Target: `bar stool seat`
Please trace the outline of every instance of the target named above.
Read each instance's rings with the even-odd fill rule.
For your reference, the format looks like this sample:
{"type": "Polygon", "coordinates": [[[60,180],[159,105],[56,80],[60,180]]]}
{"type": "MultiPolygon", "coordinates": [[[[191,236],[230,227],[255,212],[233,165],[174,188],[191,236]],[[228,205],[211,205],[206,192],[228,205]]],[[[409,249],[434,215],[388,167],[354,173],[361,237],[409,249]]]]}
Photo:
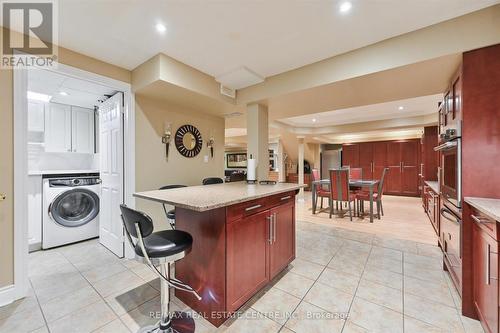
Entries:
{"type": "MultiPolygon", "coordinates": [[[[166,230],[164,231],[155,232],[143,239],[145,248],[148,256],[152,258],[168,257],[183,252],[186,254],[191,250],[193,239],[189,233],[177,230],[166,230]]],[[[144,256],[141,248],[138,243],[135,247],[135,253],[140,256],[144,256]]]]}
{"type": "Polygon", "coordinates": [[[169,210],[167,213],[167,218],[171,220],[175,220],[175,209],[171,209],[173,210],[169,210]]]}

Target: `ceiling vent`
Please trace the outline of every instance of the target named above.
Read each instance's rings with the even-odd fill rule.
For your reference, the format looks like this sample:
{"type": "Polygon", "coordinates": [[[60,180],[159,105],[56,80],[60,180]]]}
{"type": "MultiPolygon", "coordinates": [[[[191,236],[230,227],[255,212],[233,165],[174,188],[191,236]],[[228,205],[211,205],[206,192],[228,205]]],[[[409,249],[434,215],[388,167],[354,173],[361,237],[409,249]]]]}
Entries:
{"type": "Polygon", "coordinates": [[[239,112],[235,111],[237,112],[227,113],[223,115],[225,119],[226,118],[230,118],[237,117],[243,115],[243,113],[239,112]]]}
{"type": "Polygon", "coordinates": [[[225,86],[221,83],[220,86],[220,93],[223,95],[234,99],[235,97],[236,99],[236,90],[225,86]]]}
{"type": "Polygon", "coordinates": [[[215,80],[220,83],[224,86],[235,90],[240,89],[263,82],[264,78],[258,74],[247,68],[243,66],[241,67],[216,77],[215,80]]]}

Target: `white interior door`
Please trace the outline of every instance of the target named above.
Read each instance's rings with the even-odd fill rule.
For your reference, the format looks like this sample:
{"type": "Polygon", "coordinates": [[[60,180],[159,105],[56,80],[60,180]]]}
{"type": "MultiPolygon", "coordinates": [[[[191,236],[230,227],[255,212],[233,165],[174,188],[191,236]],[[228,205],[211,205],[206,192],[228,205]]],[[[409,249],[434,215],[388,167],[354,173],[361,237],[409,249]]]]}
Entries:
{"type": "Polygon", "coordinates": [[[124,252],[124,240],[123,227],[121,219],[119,205],[124,202],[123,197],[123,93],[117,93],[100,105],[99,109],[100,167],[100,175],[102,182],[101,187],[100,210],[100,243],[106,247],[118,256],[123,258],[124,252]]]}

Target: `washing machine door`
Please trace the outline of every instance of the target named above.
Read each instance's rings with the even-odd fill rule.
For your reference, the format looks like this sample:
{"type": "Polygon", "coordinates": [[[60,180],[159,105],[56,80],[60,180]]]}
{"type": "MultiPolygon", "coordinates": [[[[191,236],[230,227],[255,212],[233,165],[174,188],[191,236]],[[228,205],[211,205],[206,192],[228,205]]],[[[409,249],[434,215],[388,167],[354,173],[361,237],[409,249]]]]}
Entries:
{"type": "Polygon", "coordinates": [[[99,212],[99,196],[94,192],[84,188],[74,188],[74,189],[63,192],[56,197],[49,206],[48,211],[49,215],[53,221],[62,226],[67,227],[78,227],[86,224],[95,219],[99,212]]]}

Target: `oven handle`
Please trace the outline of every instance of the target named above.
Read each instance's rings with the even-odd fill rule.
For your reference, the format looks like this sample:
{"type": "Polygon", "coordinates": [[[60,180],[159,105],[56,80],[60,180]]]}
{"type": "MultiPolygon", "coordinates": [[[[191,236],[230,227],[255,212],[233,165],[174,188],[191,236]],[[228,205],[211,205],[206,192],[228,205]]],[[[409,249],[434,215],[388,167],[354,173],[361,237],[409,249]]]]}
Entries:
{"type": "Polygon", "coordinates": [[[449,210],[445,208],[441,208],[440,212],[443,217],[448,220],[455,223],[460,224],[460,219],[453,215],[453,213],[449,210]],[[453,219],[449,217],[450,216],[454,217],[453,218],[453,219]]]}
{"type": "Polygon", "coordinates": [[[434,147],[434,151],[448,150],[453,148],[456,147],[457,147],[458,143],[457,141],[449,141],[436,147],[434,147]]]}

